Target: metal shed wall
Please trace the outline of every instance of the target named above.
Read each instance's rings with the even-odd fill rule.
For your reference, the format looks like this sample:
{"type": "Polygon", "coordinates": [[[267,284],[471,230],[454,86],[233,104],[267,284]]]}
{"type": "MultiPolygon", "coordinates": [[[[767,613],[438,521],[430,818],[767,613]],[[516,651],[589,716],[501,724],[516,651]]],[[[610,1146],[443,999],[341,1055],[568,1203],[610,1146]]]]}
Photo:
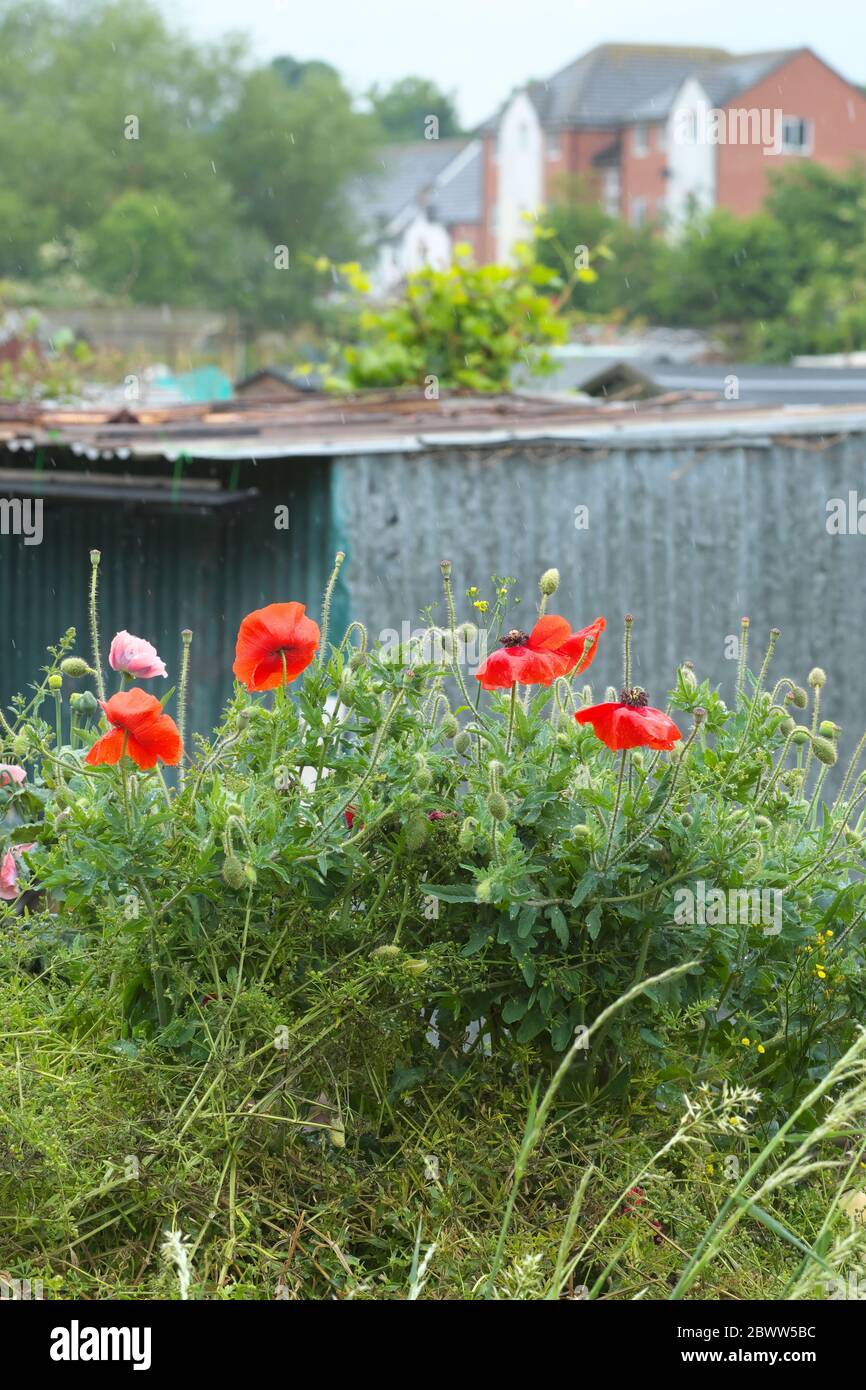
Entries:
{"type": "MultiPolygon", "coordinates": [[[[43,543],[29,546],[18,536],[0,536],[0,699],[5,705],[14,692],[25,689],[45,663],[45,650],[71,625],[78,629],[77,651],[90,657],[87,612],[90,548],[101,550],[100,590],[103,661],[113,634],[123,627],[154,642],[169,670],[169,680],[149,682],[147,688],[158,694],[178,680],[181,629],[193,629],[189,729],[206,733],[212,728],[233,685],[231,667],[238,624],[246,612],[270,602],[299,599],[316,618],[337,543],[332,529],[328,462],[317,459],[257,462],[248,458],[235,465],[232,486],[259,489],[259,497],[249,503],[206,511],[119,502],[81,502],[57,499],[45,500],[43,543]],[[279,504],[290,507],[290,530],[275,530],[273,509],[279,504]]],[[[65,469],[81,464],[64,449],[44,464],[65,469]]],[[[164,460],[140,464],[143,473],[172,473],[172,465],[164,460]]],[[[226,465],[190,465],[185,472],[215,475],[226,465]]],[[[345,594],[341,589],[335,599],[335,623],[345,616],[345,594]]],[[[20,465],[20,455],[5,456],[3,466],[20,465]]],[[[102,471],[117,470],[117,464],[105,463],[102,471]]],[[[126,472],[135,472],[135,462],[123,465],[126,472]]]]}
{"type": "Polygon", "coordinates": [[[516,576],[524,602],[514,616],[524,628],[532,625],[539,575],[551,565],[561,569],[562,587],[550,606],[578,626],[605,614],[609,630],[589,675],[598,697],[621,680],[621,619],[628,610],[634,614],[635,677],[658,702],[672,683],[677,663],[687,658],[730,698],[737,664],[725,658],[725,637],[738,632],[742,614],[751,618],[750,666],[758,667],[771,626],[783,629],[773,670],[803,680],[813,664],[826,668],[825,710],[845,729],[842,748],[852,748],[866,721],[866,535],[828,535],[827,500],[866,490],[866,434],[835,440],[819,437],[703,445],[667,443],[590,448],[556,442],[481,450],[438,448],[425,453],[379,454],[336,461],[336,497],[348,551],[346,570],[352,614],[369,625],[372,636],[405,620],[417,627],[421,610],[441,596],[439,561],[451,558],[458,605],[470,583],[489,593],[491,574],[516,576]],[[588,507],[588,530],[575,529],[577,506],[588,507]]]}

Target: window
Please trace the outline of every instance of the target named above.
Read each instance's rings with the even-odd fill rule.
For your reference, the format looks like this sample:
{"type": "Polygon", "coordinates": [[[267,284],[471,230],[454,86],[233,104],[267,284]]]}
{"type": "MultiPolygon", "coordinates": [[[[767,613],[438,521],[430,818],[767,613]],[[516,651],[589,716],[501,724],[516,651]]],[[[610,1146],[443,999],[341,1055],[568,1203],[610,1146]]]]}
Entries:
{"type": "Polygon", "coordinates": [[[667,148],[667,136],[665,124],[659,124],[656,128],[656,138],[655,142],[658,152],[665,152],[667,148]]]}
{"type": "Polygon", "coordinates": [[[620,216],[620,177],[619,168],[611,167],[604,170],[602,189],[602,203],[604,212],[609,216],[614,217],[620,216]]]}
{"type": "Polygon", "coordinates": [[[560,159],[561,155],[561,138],[559,132],[548,132],[547,137],[547,154],[549,159],[554,160],[560,159]]]}
{"type": "Polygon", "coordinates": [[[648,198],[641,196],[631,198],[631,222],[633,226],[639,227],[645,224],[647,220],[648,210],[648,198]]]}
{"type": "Polygon", "coordinates": [[[645,124],[636,124],[633,131],[633,152],[635,156],[640,157],[646,156],[649,151],[649,145],[648,130],[645,124]]]}
{"type": "Polygon", "coordinates": [[[796,154],[804,156],[808,155],[812,152],[813,142],[813,126],[811,121],[794,117],[784,117],[783,121],[782,144],[783,153],[796,154]]]}

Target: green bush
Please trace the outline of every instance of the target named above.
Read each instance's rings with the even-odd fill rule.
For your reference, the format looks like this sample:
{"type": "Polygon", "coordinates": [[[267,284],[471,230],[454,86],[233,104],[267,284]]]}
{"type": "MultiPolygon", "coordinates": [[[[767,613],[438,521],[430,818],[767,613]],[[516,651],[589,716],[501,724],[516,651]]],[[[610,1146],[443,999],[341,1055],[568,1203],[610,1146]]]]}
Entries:
{"type": "MultiPolygon", "coordinates": [[[[491,1144],[490,1115],[520,1112],[531,1077],[550,1075],[577,1117],[609,1115],[624,1144],[649,1144],[637,1173],[657,1172],[651,1153],[660,1117],[678,1133],[691,1183],[704,1156],[748,1155],[750,1125],[771,1153],[775,1135],[838,1127],[827,1108],[862,1041],[862,814],[861,742],[831,804],[823,795],[839,732],[823,711],[824,673],[815,669],[801,686],[770,674],[777,632],[755,677],[749,673],[745,624],[734,707],[684,665],[660,713],[629,682],[632,619],[627,619],[624,697],[595,704],[582,676],[598,641],[550,619],[526,635],[509,626],[510,583],[499,580],[489,603],[470,588],[472,624],[458,623],[449,564],[443,565],[447,619],[401,647],[369,643],[359,624],[330,644],[327,596],[316,653],[289,642],[266,658],[277,685],[271,696],[237,687],[212,738],[194,738],[175,776],[133,764],[140,726],[133,721],[115,764],[93,762],[111,736],[85,681],[102,682],[94,557],[93,664],[71,656],[72,632],[52,651],[42,679],[2,717],[2,948],[15,1184],[13,1209],[24,1248],[51,1251],[73,1236],[124,1284],[142,1251],[101,1244],[101,1214],[109,1193],[112,1231],[131,1208],[154,1237],[172,1202],[201,1233],[216,1222],[228,1253],[203,1277],[224,1291],[240,1237],[236,1217],[208,1215],[227,1190],[258,1213],[279,1156],[294,1155],[293,1189],[312,1205],[362,1201],[358,1184],[379,1183],[391,1144],[424,1158],[428,1119],[413,1140],[412,1097],[441,1117],[438,1144],[459,1147],[449,1126],[472,1124],[478,1143],[491,1144]],[[615,718],[645,736],[678,725],[665,747],[612,750],[595,734],[615,718]],[[486,640],[485,686],[514,660],[533,684],[486,691],[474,677],[486,640]],[[132,1200],[123,1173],[131,1154],[157,1184],[132,1200]]],[[[492,1195],[477,1253],[492,1296],[506,1247],[492,1195]]],[[[178,722],[183,731],[190,638],[182,646],[178,722]]],[[[372,1254],[354,1205],[353,1226],[368,1271],[372,1254]]],[[[554,571],[542,579],[542,613],[559,583],[554,571]]],[[[695,1245],[701,1221],[681,1210],[695,1245]]],[[[46,1277],[60,1267],[45,1253],[46,1277]]]]}

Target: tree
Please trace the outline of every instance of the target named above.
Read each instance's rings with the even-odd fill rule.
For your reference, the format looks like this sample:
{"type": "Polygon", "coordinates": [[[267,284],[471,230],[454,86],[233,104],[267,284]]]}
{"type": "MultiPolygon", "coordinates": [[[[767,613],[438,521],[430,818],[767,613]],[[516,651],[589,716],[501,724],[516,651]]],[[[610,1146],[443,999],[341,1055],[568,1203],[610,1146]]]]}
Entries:
{"type": "Polygon", "coordinates": [[[446,94],[430,80],[415,75],[400,80],[385,90],[374,84],[367,93],[373,114],[382,130],[386,143],[409,142],[431,137],[427,134],[429,117],[434,116],[438,120],[437,139],[460,135],[461,131],[453,94],[446,94]]]}
{"type": "Polygon", "coordinates": [[[371,154],[373,132],[370,120],[354,111],[350,97],[339,79],[318,71],[306,73],[297,85],[289,87],[273,69],[260,69],[248,75],[237,104],[225,117],[213,139],[220,165],[234,188],[242,221],[258,230],[269,248],[268,261],[261,265],[261,313],[270,323],[284,323],[310,305],[316,284],[311,262],[322,255],[343,258],[356,252],[363,232],[349,204],[347,188],[350,175],[362,168],[371,154]]]}

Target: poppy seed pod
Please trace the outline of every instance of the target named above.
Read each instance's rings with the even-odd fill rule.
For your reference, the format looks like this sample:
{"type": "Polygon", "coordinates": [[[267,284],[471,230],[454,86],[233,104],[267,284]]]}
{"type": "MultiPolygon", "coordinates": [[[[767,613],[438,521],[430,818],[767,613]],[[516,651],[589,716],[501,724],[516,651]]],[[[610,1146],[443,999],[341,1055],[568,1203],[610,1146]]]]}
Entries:
{"type": "Polygon", "coordinates": [[[454,740],[454,746],[457,753],[464,757],[470,751],[472,743],[472,739],[470,734],[464,730],[457,734],[454,740]]]}
{"type": "Polygon", "coordinates": [[[95,695],[91,691],[74,692],[70,697],[70,707],[86,715],[94,713],[99,709],[99,703],[95,695]]]}
{"type": "Polygon", "coordinates": [[[827,766],[831,766],[835,764],[838,756],[836,747],[831,740],[818,736],[814,736],[811,742],[812,750],[818,761],[827,766]]]}
{"type": "Polygon", "coordinates": [[[822,688],[826,683],[827,678],[825,673],[822,668],[815,667],[809,672],[808,679],[808,684],[814,688],[822,688]]]}
{"type": "Polygon", "coordinates": [[[560,583],[560,572],[555,568],[551,568],[544,572],[541,577],[539,587],[543,596],[551,596],[558,590],[560,583]]]}
{"type": "Polygon", "coordinates": [[[835,739],[840,732],[840,726],[829,720],[825,720],[820,723],[818,732],[823,737],[831,739],[835,739]]]}
{"type": "Polygon", "coordinates": [[[491,791],[487,798],[487,808],[494,820],[501,822],[507,818],[508,812],[508,806],[505,798],[499,791],[491,791]]]}
{"type": "Polygon", "coordinates": [[[63,660],[60,665],[60,670],[62,674],[74,679],[95,674],[87,661],[80,657],[72,656],[63,660]]]}

